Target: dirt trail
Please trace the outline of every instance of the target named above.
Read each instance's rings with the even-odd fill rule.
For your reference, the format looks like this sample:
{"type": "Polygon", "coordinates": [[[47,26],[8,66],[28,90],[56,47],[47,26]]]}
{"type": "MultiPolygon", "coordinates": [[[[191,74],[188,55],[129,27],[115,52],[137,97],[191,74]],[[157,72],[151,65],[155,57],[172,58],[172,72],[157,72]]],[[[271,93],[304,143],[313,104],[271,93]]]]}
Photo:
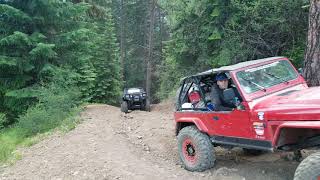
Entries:
{"type": "Polygon", "coordinates": [[[63,136],[58,133],[35,145],[23,151],[23,158],[14,165],[0,170],[0,179],[78,179],[150,179],[154,180],[163,179],[179,179],[184,180],[191,179],[254,180],[254,179],[265,180],[269,179],[276,180],[291,180],[298,163],[293,161],[286,161],[280,158],[280,154],[265,154],[257,157],[244,155],[241,149],[235,149],[228,151],[220,148],[216,148],[217,158],[216,166],[212,169],[199,173],[186,171],[182,168],[178,159],[176,142],[174,131],[173,116],[170,103],[166,103],[152,107],[152,112],[134,111],[127,114],[120,113],[119,108],[105,105],[89,105],[82,114],[84,121],[75,129],[63,136]]]}

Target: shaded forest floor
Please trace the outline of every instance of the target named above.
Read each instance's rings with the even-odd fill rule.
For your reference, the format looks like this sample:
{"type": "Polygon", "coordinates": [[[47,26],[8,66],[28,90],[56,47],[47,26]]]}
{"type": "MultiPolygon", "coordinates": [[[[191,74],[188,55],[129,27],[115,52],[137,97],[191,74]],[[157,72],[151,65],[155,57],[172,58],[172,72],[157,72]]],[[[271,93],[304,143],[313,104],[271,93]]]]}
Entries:
{"type": "Polygon", "coordinates": [[[213,168],[204,172],[188,172],[182,168],[178,158],[176,140],[174,133],[174,128],[172,108],[172,104],[168,103],[163,103],[152,107],[152,112],[134,111],[127,114],[120,113],[119,108],[106,105],[89,105],[81,115],[84,121],[73,130],[66,134],[56,133],[43,141],[31,147],[22,150],[22,159],[16,162],[13,166],[0,168],[0,179],[140,179],[151,179],[155,180],[162,179],[196,179],[249,180],[254,179],[265,180],[269,179],[278,180],[292,179],[298,163],[294,161],[287,161],[280,157],[280,153],[269,153],[258,156],[248,156],[243,153],[241,149],[236,148],[230,151],[225,150],[221,148],[216,148],[217,157],[216,166],[213,168]]]}

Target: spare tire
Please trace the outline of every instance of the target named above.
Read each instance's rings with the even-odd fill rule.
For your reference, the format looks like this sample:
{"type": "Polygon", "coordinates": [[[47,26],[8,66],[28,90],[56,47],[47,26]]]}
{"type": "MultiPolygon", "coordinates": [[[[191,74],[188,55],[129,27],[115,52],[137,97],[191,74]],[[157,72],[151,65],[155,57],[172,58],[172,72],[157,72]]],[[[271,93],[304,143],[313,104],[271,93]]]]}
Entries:
{"type": "Polygon", "coordinates": [[[320,151],[309,156],[302,161],[297,168],[294,176],[294,180],[320,180],[320,151]]]}

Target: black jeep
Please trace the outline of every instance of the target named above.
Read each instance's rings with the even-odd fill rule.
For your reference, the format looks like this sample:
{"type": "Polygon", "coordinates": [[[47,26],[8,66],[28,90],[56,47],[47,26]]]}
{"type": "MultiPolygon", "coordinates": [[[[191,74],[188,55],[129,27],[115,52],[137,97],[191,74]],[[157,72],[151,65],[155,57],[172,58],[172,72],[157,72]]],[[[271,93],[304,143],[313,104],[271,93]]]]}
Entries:
{"type": "Polygon", "coordinates": [[[145,92],[143,88],[125,88],[123,94],[121,104],[121,111],[127,113],[128,113],[128,110],[141,109],[141,110],[150,111],[150,102],[146,92],[145,92]]]}

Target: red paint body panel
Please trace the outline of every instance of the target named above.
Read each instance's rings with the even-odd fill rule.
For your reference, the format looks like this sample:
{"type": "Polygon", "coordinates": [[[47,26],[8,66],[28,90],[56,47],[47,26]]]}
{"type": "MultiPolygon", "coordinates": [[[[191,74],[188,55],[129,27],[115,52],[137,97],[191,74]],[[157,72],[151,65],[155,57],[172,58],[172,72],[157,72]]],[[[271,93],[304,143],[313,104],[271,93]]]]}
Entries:
{"type": "Polygon", "coordinates": [[[249,120],[249,116],[248,112],[236,110],[232,112],[205,112],[187,111],[175,113],[176,122],[192,122],[197,126],[199,130],[206,133],[211,136],[219,134],[226,136],[233,136],[237,137],[250,138],[252,133],[251,123],[249,120]],[[214,117],[220,118],[217,120],[215,120],[214,117]]]}
{"type": "MultiPolygon", "coordinates": [[[[266,89],[266,92],[262,91],[258,91],[247,95],[240,87],[240,85],[236,77],[236,73],[249,67],[246,67],[229,72],[233,81],[238,88],[243,100],[242,104],[243,104],[246,110],[235,110],[231,112],[221,112],[209,111],[205,112],[197,111],[175,111],[175,119],[176,123],[190,122],[195,124],[201,131],[206,133],[210,136],[223,136],[268,141],[272,142],[272,146],[276,146],[280,135],[281,129],[285,128],[320,129],[320,87],[309,88],[302,76],[297,74],[297,78],[285,83],[279,84],[266,89]],[[263,125],[264,128],[263,135],[259,135],[253,125],[254,123],[263,125]],[[263,113],[263,118],[259,118],[258,113],[263,113]]],[[[281,58],[277,59],[274,59],[269,62],[262,63],[249,66],[251,67],[259,66],[280,60],[288,60],[285,58],[281,58]]]]}
{"type": "Polygon", "coordinates": [[[271,121],[277,121],[281,120],[285,121],[312,120],[320,120],[320,87],[315,87],[313,88],[308,88],[292,92],[291,94],[282,96],[276,95],[269,97],[253,106],[253,111],[258,112],[265,112],[265,118],[271,121]]]}
{"type": "Polygon", "coordinates": [[[192,112],[189,113],[185,112],[181,112],[179,113],[175,113],[174,117],[176,121],[176,122],[185,123],[192,123],[196,125],[199,130],[203,132],[207,132],[209,131],[208,127],[208,123],[205,121],[205,117],[204,114],[192,112]]]}

